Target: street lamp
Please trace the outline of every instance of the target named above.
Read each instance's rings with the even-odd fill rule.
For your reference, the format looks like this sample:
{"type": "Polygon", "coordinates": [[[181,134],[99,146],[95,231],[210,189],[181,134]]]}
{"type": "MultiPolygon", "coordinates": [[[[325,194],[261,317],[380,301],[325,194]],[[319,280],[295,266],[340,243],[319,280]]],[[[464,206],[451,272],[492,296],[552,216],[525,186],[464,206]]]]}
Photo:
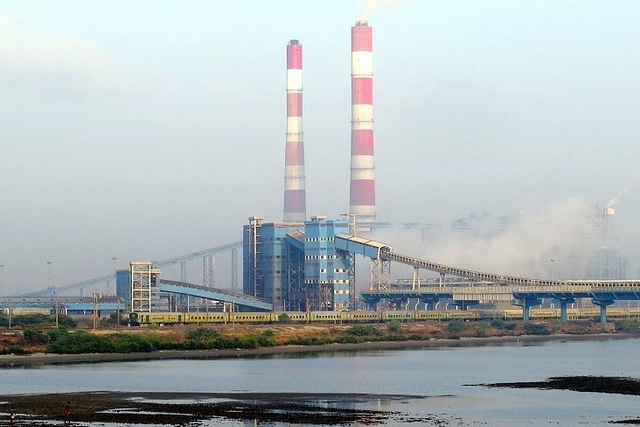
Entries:
{"type": "Polygon", "coordinates": [[[3,294],[3,273],[5,265],[4,264],[0,264],[0,298],[3,294]]]}
{"type": "Polygon", "coordinates": [[[117,282],[116,265],[117,257],[112,257],[111,259],[113,262],[113,271],[114,279],[113,277],[114,284],[115,294],[117,294],[117,282]]]}
{"type": "Polygon", "coordinates": [[[555,259],[551,259],[550,261],[552,265],[552,281],[556,280],[555,279],[555,259]]]}
{"type": "Polygon", "coordinates": [[[47,261],[48,269],[48,288],[51,288],[51,267],[52,261],[47,261]]]}

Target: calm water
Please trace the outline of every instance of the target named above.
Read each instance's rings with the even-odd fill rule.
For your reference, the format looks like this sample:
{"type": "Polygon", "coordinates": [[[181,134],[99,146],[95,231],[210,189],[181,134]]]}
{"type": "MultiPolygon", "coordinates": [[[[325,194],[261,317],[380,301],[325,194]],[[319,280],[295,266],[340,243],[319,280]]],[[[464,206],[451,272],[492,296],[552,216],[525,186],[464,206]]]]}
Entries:
{"type": "MultiPolygon", "coordinates": [[[[410,394],[428,397],[421,399],[385,400],[357,403],[357,407],[394,411],[411,416],[434,414],[447,422],[443,425],[493,425],[510,426],[558,424],[564,426],[607,425],[607,421],[640,417],[640,397],[548,390],[518,389],[491,389],[467,384],[540,380],[553,376],[580,375],[599,375],[640,377],[639,339],[578,342],[515,343],[506,345],[465,348],[373,351],[248,359],[154,361],[46,366],[0,370],[0,394],[27,394],[52,392],[107,391],[231,392],[235,391],[272,392],[410,394]]],[[[254,425],[250,422],[217,421],[211,425],[237,426],[254,425]]],[[[384,425],[394,426],[406,423],[393,418],[384,425]]],[[[270,423],[261,425],[281,427],[286,424],[270,423]]]]}

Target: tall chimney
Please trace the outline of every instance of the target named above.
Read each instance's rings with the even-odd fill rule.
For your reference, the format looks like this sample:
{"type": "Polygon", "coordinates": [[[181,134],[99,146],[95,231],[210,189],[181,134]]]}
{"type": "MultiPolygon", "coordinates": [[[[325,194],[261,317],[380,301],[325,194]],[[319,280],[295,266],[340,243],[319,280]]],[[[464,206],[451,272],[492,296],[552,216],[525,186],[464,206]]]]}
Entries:
{"type": "Polygon", "coordinates": [[[357,22],[351,29],[351,53],[352,98],[351,143],[350,204],[350,213],[355,214],[356,223],[376,221],[375,200],[374,155],[373,146],[373,69],[372,28],[368,26],[367,21],[362,20],[357,22]]]}
{"type": "Polygon", "coordinates": [[[300,222],[306,220],[306,204],[303,137],[302,124],[302,47],[297,40],[291,40],[287,46],[287,120],[285,162],[284,203],[284,222],[300,222]]]}

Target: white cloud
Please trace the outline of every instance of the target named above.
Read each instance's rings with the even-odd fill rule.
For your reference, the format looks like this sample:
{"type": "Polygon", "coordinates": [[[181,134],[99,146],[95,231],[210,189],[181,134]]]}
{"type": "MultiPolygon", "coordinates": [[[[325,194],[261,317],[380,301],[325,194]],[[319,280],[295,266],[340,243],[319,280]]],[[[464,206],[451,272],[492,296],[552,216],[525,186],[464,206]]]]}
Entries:
{"type": "Polygon", "coordinates": [[[88,40],[76,37],[43,35],[35,34],[17,29],[6,22],[0,22],[0,78],[13,89],[34,91],[40,94],[54,95],[58,94],[82,96],[90,96],[101,93],[108,93],[123,86],[125,73],[123,67],[115,57],[88,40]]]}

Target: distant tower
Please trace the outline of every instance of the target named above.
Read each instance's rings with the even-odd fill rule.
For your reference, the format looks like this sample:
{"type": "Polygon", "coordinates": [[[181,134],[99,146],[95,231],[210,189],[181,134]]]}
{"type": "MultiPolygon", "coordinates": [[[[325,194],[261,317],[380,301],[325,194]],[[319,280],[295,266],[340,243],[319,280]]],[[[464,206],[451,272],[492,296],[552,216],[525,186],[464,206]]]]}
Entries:
{"type": "Polygon", "coordinates": [[[304,159],[304,153],[302,123],[302,47],[297,40],[291,40],[287,46],[287,119],[285,163],[284,206],[284,222],[300,222],[306,219],[306,205],[304,159]]]}
{"type": "Polygon", "coordinates": [[[360,20],[351,29],[351,73],[352,77],[351,162],[350,191],[350,212],[356,215],[356,223],[376,221],[373,134],[373,68],[372,29],[365,20],[360,20]]]}

